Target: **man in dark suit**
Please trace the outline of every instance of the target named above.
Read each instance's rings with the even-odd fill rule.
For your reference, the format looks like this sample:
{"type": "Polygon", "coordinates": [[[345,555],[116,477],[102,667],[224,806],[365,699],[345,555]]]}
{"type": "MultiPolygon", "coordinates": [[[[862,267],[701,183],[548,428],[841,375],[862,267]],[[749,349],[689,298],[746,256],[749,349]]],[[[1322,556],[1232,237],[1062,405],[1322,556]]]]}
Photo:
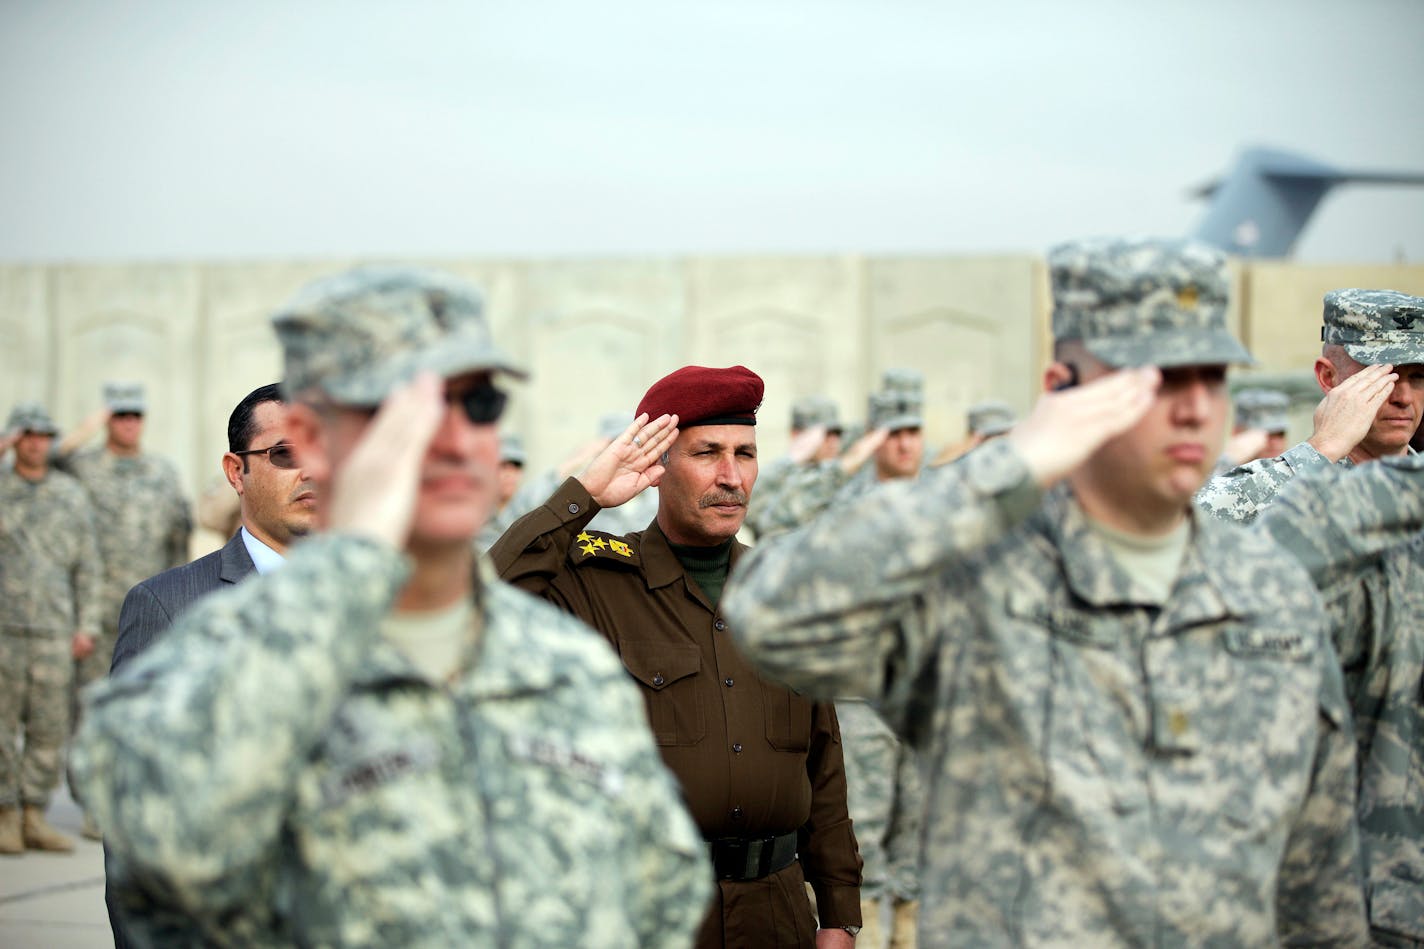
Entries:
{"type": "MultiPolygon", "coordinates": [[[[275,383],[251,391],[234,409],[228,421],[228,451],[222,458],[224,473],[240,500],[240,528],[223,548],[193,562],[163,572],[134,586],[123,601],[111,674],[132,660],[166,632],[176,617],[201,596],[232,586],[254,572],[265,573],[279,566],[290,544],[313,528],[315,516],[315,488],[298,466],[286,438],[286,408],[275,383]]],[[[106,902],[117,949],[130,946],[129,934],[142,929],[154,938],[181,936],[182,919],[170,920],[160,907],[119,905],[106,887],[106,902]]]]}
{"type": "Polygon", "coordinates": [[[279,565],[291,541],[311,530],[315,514],[315,488],[303,475],[286,441],[285,425],[286,409],[275,383],[250,392],[234,409],[228,423],[229,450],[222,458],[224,473],[240,500],[240,528],[223,548],[197,560],[142,581],[129,591],[120,614],[118,639],[110,672],[114,672],[149,646],[189,604],[204,595],[237,582],[254,571],[264,574],[279,565]]]}

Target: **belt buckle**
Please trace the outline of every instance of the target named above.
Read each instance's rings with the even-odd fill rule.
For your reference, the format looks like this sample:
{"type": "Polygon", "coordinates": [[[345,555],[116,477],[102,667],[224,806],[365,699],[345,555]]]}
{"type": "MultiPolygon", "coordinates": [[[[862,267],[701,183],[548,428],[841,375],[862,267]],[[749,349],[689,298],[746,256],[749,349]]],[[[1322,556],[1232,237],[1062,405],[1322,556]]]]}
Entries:
{"type": "Polygon", "coordinates": [[[766,850],[765,841],[761,839],[747,840],[743,871],[743,880],[750,880],[758,879],[765,874],[762,869],[763,860],[766,850]]]}

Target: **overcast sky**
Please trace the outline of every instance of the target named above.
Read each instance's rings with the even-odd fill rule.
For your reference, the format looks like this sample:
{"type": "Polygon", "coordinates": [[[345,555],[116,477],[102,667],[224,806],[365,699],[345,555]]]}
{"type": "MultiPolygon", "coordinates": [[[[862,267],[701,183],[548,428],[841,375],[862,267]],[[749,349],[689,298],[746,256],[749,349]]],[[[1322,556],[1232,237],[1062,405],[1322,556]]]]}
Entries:
{"type": "MultiPolygon", "coordinates": [[[[1202,212],[1186,190],[1225,170],[1244,145],[1289,148],[1345,168],[1424,171],[1424,4],[1416,0],[1196,0],[1192,2],[841,0],[340,2],[0,0],[0,260],[305,257],[1039,252],[1059,238],[1115,232],[1185,234],[1202,212]]],[[[1303,260],[1424,262],[1424,189],[1354,186],[1328,196],[1297,249],[1303,260]]]]}

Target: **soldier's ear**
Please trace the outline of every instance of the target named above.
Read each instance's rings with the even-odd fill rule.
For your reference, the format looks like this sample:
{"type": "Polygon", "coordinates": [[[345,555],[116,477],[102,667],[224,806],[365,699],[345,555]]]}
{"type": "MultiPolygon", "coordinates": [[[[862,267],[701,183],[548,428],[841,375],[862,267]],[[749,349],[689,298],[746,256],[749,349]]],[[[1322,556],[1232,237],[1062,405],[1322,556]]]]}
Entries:
{"type": "Polygon", "coordinates": [[[245,466],[242,458],[228,451],[222,458],[222,467],[226,480],[239,496],[243,494],[242,476],[245,466]]]}
{"type": "Polygon", "coordinates": [[[1328,359],[1322,356],[1316,358],[1314,364],[1315,377],[1322,392],[1328,393],[1340,383],[1336,366],[1328,359]]]}

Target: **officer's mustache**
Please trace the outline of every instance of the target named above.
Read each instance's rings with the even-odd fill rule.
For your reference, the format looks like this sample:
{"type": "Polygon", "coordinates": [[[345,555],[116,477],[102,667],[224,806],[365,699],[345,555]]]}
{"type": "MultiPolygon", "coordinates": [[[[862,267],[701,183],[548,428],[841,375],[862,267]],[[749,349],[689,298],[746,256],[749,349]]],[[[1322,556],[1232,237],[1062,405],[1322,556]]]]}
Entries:
{"type": "Polygon", "coordinates": [[[719,491],[702,496],[699,500],[699,508],[705,508],[725,504],[735,504],[741,506],[747,506],[747,495],[740,491],[719,491]]]}

